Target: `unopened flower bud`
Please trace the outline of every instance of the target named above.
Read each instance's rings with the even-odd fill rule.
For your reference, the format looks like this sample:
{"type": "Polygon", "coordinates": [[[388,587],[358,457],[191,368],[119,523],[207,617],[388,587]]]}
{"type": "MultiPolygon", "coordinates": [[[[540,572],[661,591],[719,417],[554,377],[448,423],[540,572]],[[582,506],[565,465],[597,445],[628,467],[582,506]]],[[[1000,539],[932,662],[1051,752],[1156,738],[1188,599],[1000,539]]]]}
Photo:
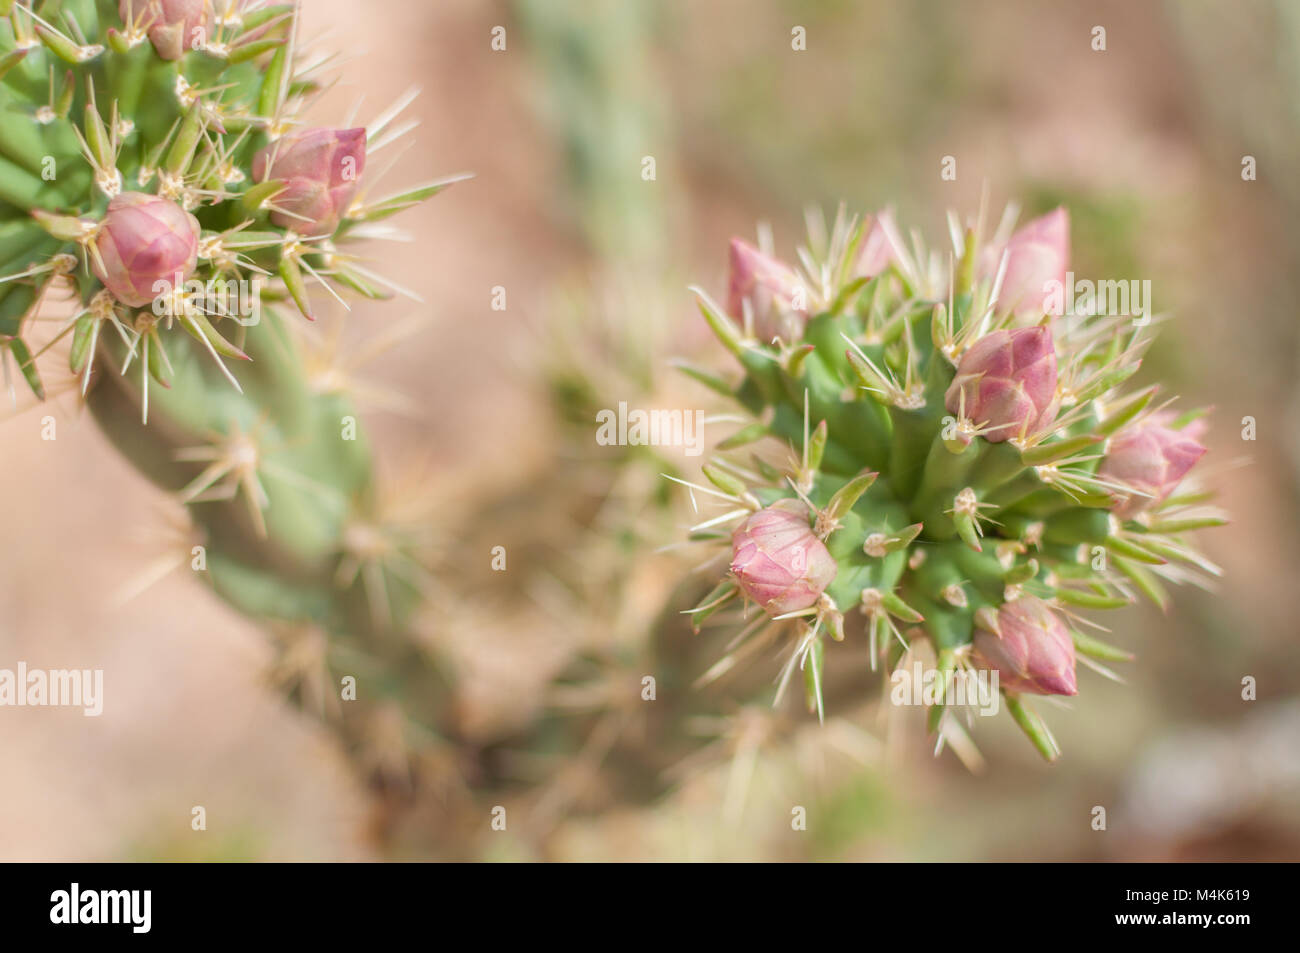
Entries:
{"type": "Polygon", "coordinates": [[[826,546],[812,531],[806,506],[797,500],[782,500],[753,514],[733,532],[731,569],[742,591],[770,615],[775,616],[807,608],[813,605],[836,576],[838,567],[826,546]]]}
{"type": "Polygon", "coordinates": [[[109,203],[103,220],[94,240],[95,254],[90,255],[94,273],[118,302],[131,307],[142,307],[181,284],[192,274],[196,266],[200,227],[196,218],[171,200],[141,193],[127,192],[116,196],[109,203]]]}
{"type": "Polygon", "coordinates": [[[1046,313],[1061,314],[1064,294],[1052,294],[1052,281],[1063,289],[1069,261],[1069,218],[1066,209],[1060,208],[1029,222],[1016,231],[1003,247],[992,246],[981,260],[981,274],[991,279],[998,271],[1003,253],[1007,255],[1007,264],[998,298],[998,311],[1038,317],[1046,313]]]}
{"type": "Polygon", "coordinates": [[[1049,327],[1038,326],[1011,330],[1001,329],[982,337],[962,355],[955,377],[945,396],[945,405],[948,410],[987,428],[983,435],[989,442],[1000,442],[1016,437],[1033,435],[1051,423],[1056,413],[1057,364],[1053,338],[1049,327]]]}
{"type": "Polygon", "coordinates": [[[255,181],[279,180],[285,182],[285,189],[273,198],[272,223],[301,235],[319,235],[332,234],[347,211],[357,190],[365,162],[366,132],[364,128],[341,130],[313,128],[290,133],[260,150],[253,158],[253,173],[255,181]]]}
{"type": "Polygon", "coordinates": [[[998,671],[1001,689],[1019,693],[1077,695],[1075,651],[1071,635],[1059,616],[1044,601],[1032,596],[1023,595],[1014,601],[1004,603],[997,612],[995,632],[991,625],[978,624],[974,630],[972,660],[978,668],[998,671]]]}
{"type": "Polygon", "coordinates": [[[855,274],[860,277],[874,278],[885,270],[896,257],[893,246],[885,226],[891,226],[890,231],[896,232],[891,211],[885,209],[875,215],[863,240],[858,256],[855,274]]]}
{"type": "Polygon", "coordinates": [[[806,289],[796,272],[783,263],[766,255],[742,240],[733,238],[730,245],[730,274],[727,311],[734,320],[743,321],[746,302],[752,312],[754,332],[760,341],[767,342],[779,335],[789,338],[795,332],[800,330],[807,315],[806,289]]]}
{"type": "Polygon", "coordinates": [[[1121,495],[1112,510],[1121,519],[1130,518],[1148,507],[1165,499],[1207,450],[1197,439],[1204,428],[1193,425],[1181,431],[1168,428],[1169,414],[1158,414],[1135,426],[1122,431],[1113,438],[1098,471],[1099,476],[1128,486],[1138,492],[1121,495]]]}
{"type": "Polygon", "coordinates": [[[124,23],[144,27],[155,50],[160,58],[171,61],[178,59],[187,51],[195,47],[196,40],[201,41],[202,33],[195,32],[205,25],[205,0],[120,0],[119,11],[124,23]]]}

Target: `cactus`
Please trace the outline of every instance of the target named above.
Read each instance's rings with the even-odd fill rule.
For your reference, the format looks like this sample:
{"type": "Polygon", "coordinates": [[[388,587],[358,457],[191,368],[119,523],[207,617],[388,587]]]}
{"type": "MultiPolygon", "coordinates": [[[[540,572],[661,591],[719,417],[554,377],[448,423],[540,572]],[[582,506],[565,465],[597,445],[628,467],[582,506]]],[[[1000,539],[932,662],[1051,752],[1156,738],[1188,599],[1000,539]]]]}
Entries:
{"type": "MultiPolygon", "coordinates": [[[[43,399],[50,376],[68,374],[100,427],[128,460],[184,504],[203,552],[204,575],[220,598],[264,624],[283,650],[272,675],[293,700],[337,729],[363,777],[385,795],[434,792],[433,815],[408,813],[436,841],[482,826],[484,805],[523,792],[509,754],[547,758],[538,813],[551,819],[576,798],[570,777],[601,766],[622,801],[662,791],[668,769],[710,746],[690,739],[686,724],[720,712],[689,680],[706,667],[705,682],[783,633],[791,637],[778,697],[800,667],[812,709],[859,683],[825,643],[848,637],[870,644],[872,662],[898,663],[903,645],[928,640],[944,673],[976,667],[999,671],[1012,715],[1048,757],[1056,744],[1021,695],[1074,693],[1076,661],[1112,662],[1128,654],[1086,633],[1078,610],[1126,605],[1138,592],[1164,604],[1163,584],[1218,571],[1185,538],[1223,519],[1199,494],[1175,490],[1202,453],[1197,415],[1173,416],[1147,390],[1120,395],[1148,339],[1126,316],[1045,319],[1037,300],[1044,281],[1063,275],[1069,249],[1064,211],[984,242],[982,221],[963,231],[954,217],[952,263],[903,240],[888,213],[861,222],[843,217],[802,256],[802,271],[737,241],[726,311],[701,294],[704,316],[744,370],[739,384],[690,367],[690,376],[737,400],[754,419],[723,444],[699,492],[728,503],[694,528],[697,539],[716,545],[729,570],[687,617],[698,626],[738,599],[759,603],[761,617],[711,669],[672,604],[639,651],[584,652],[553,686],[571,710],[547,713],[504,739],[461,735],[445,666],[421,633],[420,613],[436,592],[421,551],[432,521],[382,486],[347,392],[318,367],[300,331],[316,316],[314,297],[383,299],[398,290],[356,256],[352,241],[383,236],[376,223],[440,191],[453,177],[376,199],[365,156],[396,136],[394,108],[363,129],[307,129],[297,117],[322,86],[320,58],[302,53],[296,4],[222,0],[0,0],[0,363],[43,399]],[[758,440],[792,449],[790,461],[736,456],[758,440]],[[664,703],[645,708],[637,686],[646,671],[659,676],[664,703]],[[344,674],[364,681],[357,702],[339,706],[336,687],[344,674]]],[[[640,538],[607,533],[601,509],[639,453],[626,453],[589,493],[560,468],[540,491],[577,499],[579,534],[604,535],[641,559],[640,538]]],[[[599,579],[617,629],[630,627],[618,605],[633,568],[601,552],[599,579]]],[[[587,378],[566,376],[556,390],[589,423],[587,378]]],[[[931,719],[940,739],[958,726],[942,702],[931,719]]],[[[715,719],[726,738],[742,738],[738,720],[715,719]]],[[[662,498],[633,480],[633,503],[662,498]]],[[[536,546],[549,563],[557,542],[536,546]]],[[[699,595],[694,578],[678,592],[699,595]]]]}
{"type": "Polygon", "coordinates": [[[409,98],[361,130],[309,129],[298,116],[323,87],[322,55],[304,53],[297,4],[239,0],[0,0],[0,343],[7,379],[16,367],[39,399],[66,348],[66,364],[100,428],[137,468],[184,503],[203,549],[195,561],[219,596],[275,633],[284,651],[274,677],[304,706],[316,705],[339,729],[367,778],[389,787],[407,782],[422,754],[437,748],[447,698],[440,666],[413,634],[414,617],[430,588],[417,563],[425,519],[406,519],[379,485],[365,437],[336,375],[318,372],[300,332],[314,316],[313,297],[385,299],[398,289],[364,264],[353,243],[385,234],[380,221],[442,190],[454,177],[382,197],[364,159],[403,132],[394,118],[409,98]],[[366,680],[358,705],[339,711],[337,685],[344,674],[366,680]],[[71,299],[57,334],[46,317],[66,289],[71,299]]]}
{"type": "Polygon", "coordinates": [[[929,645],[939,687],[927,721],[939,744],[961,730],[951,689],[955,672],[996,671],[1007,708],[1041,754],[1052,761],[1060,750],[1045,722],[1025,703],[1025,695],[1074,695],[1076,660],[1109,675],[1106,664],[1132,655],[1096,637],[1085,611],[1129,606],[1140,594],[1166,608],[1166,582],[1204,581],[1219,570],[1192,546],[1193,531],[1225,522],[1203,492],[1175,489],[1202,454],[1200,411],[1175,416],[1152,388],[1125,390],[1150,339],[1148,320],[1130,315],[1077,314],[1063,306],[1069,249],[1067,212],[1061,208],[1011,233],[1012,210],[988,237],[983,214],[966,225],[950,213],[951,252],[927,249],[918,235],[906,242],[889,211],[861,220],[840,210],[831,230],[816,218],[798,270],[761,249],[733,239],[727,308],[695,288],[704,319],[741,368],[737,381],[694,368],[692,376],[739,403],[749,419],[702,469],[709,485],[692,485],[692,503],[717,507],[701,513],[691,538],[716,549],[717,584],[690,612],[697,628],[726,607],[743,607],[746,623],[715,670],[730,671],[780,636],[785,639],[776,700],[801,670],[809,710],[823,716],[835,660],[827,644],[848,639],[868,645],[872,668],[892,672],[905,654],[929,645]]]}

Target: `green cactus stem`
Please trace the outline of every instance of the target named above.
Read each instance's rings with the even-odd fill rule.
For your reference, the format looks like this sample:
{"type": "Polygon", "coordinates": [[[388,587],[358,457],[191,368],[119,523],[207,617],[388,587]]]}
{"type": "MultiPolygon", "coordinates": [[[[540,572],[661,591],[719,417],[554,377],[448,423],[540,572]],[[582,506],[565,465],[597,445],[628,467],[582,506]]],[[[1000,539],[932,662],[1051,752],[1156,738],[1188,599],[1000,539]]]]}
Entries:
{"type": "Polygon", "coordinates": [[[365,432],[347,395],[311,373],[297,325],[312,319],[321,292],[339,301],[389,298],[397,288],[366,265],[357,247],[380,221],[437,193],[456,177],[386,194],[364,172],[364,155],[400,133],[393,108],[363,130],[308,129],[299,116],[323,87],[320,72],[303,53],[298,4],[240,0],[161,6],[148,0],[16,0],[0,9],[0,358],[42,399],[47,376],[72,374],[102,432],[142,473],[185,505],[203,550],[203,574],[219,596],[281,637],[280,680],[295,700],[318,709],[337,728],[368,779],[386,788],[402,789],[448,732],[450,695],[444,666],[414,634],[414,618],[430,593],[414,528],[388,511],[365,432]],[[69,296],[68,313],[56,333],[37,318],[69,296]],[[358,681],[356,704],[336,703],[345,675],[358,681]]]}

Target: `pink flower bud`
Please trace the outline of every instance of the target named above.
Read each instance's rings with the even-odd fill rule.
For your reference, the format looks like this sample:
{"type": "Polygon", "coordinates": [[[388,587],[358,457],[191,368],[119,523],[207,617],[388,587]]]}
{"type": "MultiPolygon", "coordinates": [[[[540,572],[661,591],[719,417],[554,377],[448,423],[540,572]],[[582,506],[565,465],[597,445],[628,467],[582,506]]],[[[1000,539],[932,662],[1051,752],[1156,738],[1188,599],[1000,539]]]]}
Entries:
{"type": "Polygon", "coordinates": [[[138,25],[146,28],[151,42],[160,58],[171,61],[178,59],[187,51],[194,47],[196,36],[195,31],[205,25],[205,0],[119,0],[119,11],[123,22],[129,25],[138,25]]]}
{"type": "Polygon", "coordinates": [[[1098,476],[1130,486],[1139,493],[1121,495],[1112,510],[1121,519],[1130,518],[1148,507],[1165,499],[1207,450],[1197,439],[1204,431],[1197,421],[1181,432],[1165,426],[1172,415],[1156,414],[1136,426],[1124,430],[1114,437],[1098,470],[1098,476]]]}
{"type": "Polygon", "coordinates": [[[998,298],[999,311],[1040,318],[1045,313],[1061,314],[1064,294],[1052,295],[1050,283],[1055,281],[1063,289],[1070,253],[1068,212],[1061,206],[1053,211],[1029,222],[1015,232],[1003,247],[992,247],[981,260],[981,275],[989,279],[996,275],[1003,253],[1007,253],[1007,265],[998,298]]]}
{"type": "MultiPolygon", "coordinates": [[[[874,278],[885,270],[895,258],[894,248],[884,225],[894,226],[892,214],[889,210],[882,210],[874,218],[862,242],[857,261],[856,275],[860,277],[874,278]]],[[[889,230],[896,232],[896,225],[889,230]]]]}
{"type": "Polygon", "coordinates": [[[94,241],[95,254],[90,255],[94,273],[118,302],[131,307],[142,307],[187,280],[196,267],[200,227],[196,218],[171,200],[141,193],[127,192],[118,195],[111,200],[94,241]]]}
{"type": "Polygon", "coordinates": [[[805,287],[795,272],[783,263],[766,255],[740,239],[733,238],[730,245],[730,277],[727,310],[729,315],[738,322],[743,320],[745,303],[749,303],[753,318],[755,334],[760,341],[767,342],[779,334],[788,336],[792,329],[782,326],[790,323],[791,316],[801,324],[807,316],[805,287]]]}
{"type": "Polygon", "coordinates": [[[1056,413],[1057,366],[1053,338],[1049,327],[1038,326],[1009,330],[997,330],[981,338],[962,355],[956,375],[945,396],[945,407],[952,414],[964,413],[965,418],[988,427],[985,438],[991,442],[1001,442],[1014,437],[1033,435],[1051,423],[1056,413]]]}
{"type": "Polygon", "coordinates": [[[341,130],[314,128],[291,133],[265,147],[253,157],[253,177],[258,183],[271,179],[285,181],[285,189],[271,201],[276,208],[270,219],[277,225],[301,235],[324,235],[333,233],[352,202],[365,165],[366,133],[364,128],[341,130]]]}
{"type": "Polygon", "coordinates": [[[1043,600],[1027,595],[1001,606],[997,615],[997,633],[977,625],[974,632],[972,659],[978,668],[998,671],[1001,689],[1019,693],[1077,695],[1075,651],[1071,635],[1058,615],[1043,600]]]}
{"type": "Polygon", "coordinates": [[[775,616],[811,607],[837,574],[838,567],[826,546],[812,531],[806,507],[798,500],[782,500],[753,514],[732,534],[733,555],[731,569],[746,596],[759,604],[770,615],[775,616]]]}

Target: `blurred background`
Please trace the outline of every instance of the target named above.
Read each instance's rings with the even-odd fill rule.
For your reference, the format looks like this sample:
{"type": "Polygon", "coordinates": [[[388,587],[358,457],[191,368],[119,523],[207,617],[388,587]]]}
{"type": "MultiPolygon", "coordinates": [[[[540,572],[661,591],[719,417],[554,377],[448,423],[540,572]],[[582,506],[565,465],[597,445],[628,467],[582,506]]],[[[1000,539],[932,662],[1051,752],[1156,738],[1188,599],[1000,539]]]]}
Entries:
{"type": "MultiPolygon", "coordinates": [[[[355,310],[345,330],[359,349],[386,325],[418,319],[421,329],[358,371],[406,397],[397,414],[373,406],[370,425],[384,463],[424,460],[456,602],[429,626],[460,668],[468,722],[487,737],[526,723],[550,703],[547,682],[577,650],[642,638],[689,557],[670,550],[688,517],[659,471],[693,472],[699,459],[646,459],[595,445],[591,406],[717,407],[707,392],[669,367],[676,354],[724,368],[685,287],[724,293],[727,239],[768,221],[786,257],[803,238],[805,205],[866,211],[895,204],[903,223],[940,237],[946,207],[973,216],[983,190],[1031,215],[1067,204],[1078,276],[1151,279],[1156,311],[1172,313],[1138,378],[1215,409],[1204,468],[1234,522],[1202,537],[1207,553],[1226,569],[1217,591],[1179,590],[1169,615],[1138,607],[1105,620],[1139,653],[1118,685],[1085,673],[1078,698],[1046,713],[1066,756],[1048,768],[1004,717],[976,725],[987,768],[972,775],[949,754],[931,756],[920,714],[881,721],[872,705],[838,713],[824,732],[805,722],[776,747],[735,741],[728,755],[679,772],[667,794],[581,811],[582,793],[546,801],[546,844],[507,833],[482,837],[473,855],[491,859],[967,860],[1300,860],[1300,537],[1300,324],[1300,5],[1290,2],[872,2],[520,0],[511,3],[305,0],[306,33],[345,53],[341,80],[310,117],[323,124],[373,115],[415,84],[420,128],[390,182],[472,171],[477,177],[398,219],[412,240],[382,249],[382,267],[425,302],[355,310]],[[490,572],[491,545],[511,553],[506,573],[490,572]],[[808,831],[791,832],[791,805],[807,807],[808,831]],[[1258,701],[1241,700],[1243,677],[1258,679],[1258,701]],[[942,157],[956,157],[957,180],[940,179],[942,157]],[[1092,830],[1093,807],[1107,808],[1107,831],[1092,830]],[[1257,440],[1242,440],[1243,417],[1256,419],[1257,440]],[[790,48],[794,27],[806,30],[806,50],[790,48]],[[1243,157],[1254,157],[1257,178],[1243,181],[1243,157]],[[492,49],[493,28],[505,27],[505,50],[492,49]]],[[[0,428],[0,494],[9,501],[0,550],[0,666],[104,668],[106,704],[98,720],[64,709],[0,709],[0,859],[379,859],[368,800],[326,732],[280,699],[266,637],[183,570],[163,574],[169,503],[122,462],[71,400],[17,413],[0,428]],[[206,807],[207,831],[190,831],[192,806],[206,807]],[[57,418],[58,440],[40,439],[43,415],[57,418]]]]}

